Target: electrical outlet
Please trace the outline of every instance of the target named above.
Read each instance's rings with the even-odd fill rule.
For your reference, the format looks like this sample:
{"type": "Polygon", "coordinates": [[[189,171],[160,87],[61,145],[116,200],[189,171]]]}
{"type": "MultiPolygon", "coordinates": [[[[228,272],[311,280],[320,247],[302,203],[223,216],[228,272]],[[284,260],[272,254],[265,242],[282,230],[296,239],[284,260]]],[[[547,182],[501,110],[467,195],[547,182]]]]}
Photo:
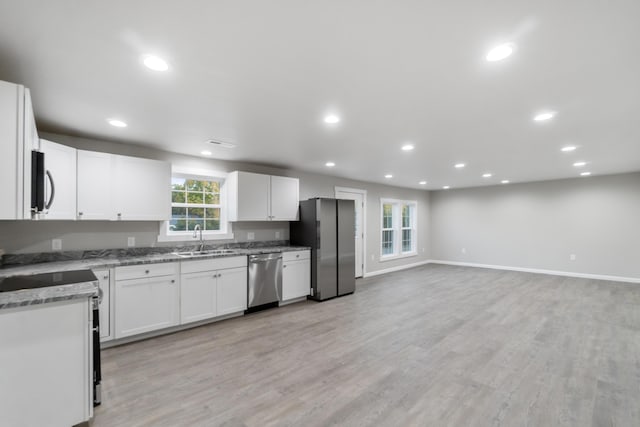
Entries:
{"type": "Polygon", "coordinates": [[[127,243],[128,247],[134,247],[135,245],[135,237],[131,236],[129,238],[128,236],[127,243]]]}
{"type": "Polygon", "coordinates": [[[247,235],[247,240],[255,240],[255,233],[253,232],[248,232],[247,235]]]}
{"type": "Polygon", "coordinates": [[[281,235],[280,231],[275,231],[275,237],[276,241],[278,239],[280,239],[280,235],[281,235]]]}
{"type": "Polygon", "coordinates": [[[461,250],[462,254],[466,254],[466,248],[462,248],[461,250]]]}
{"type": "Polygon", "coordinates": [[[62,240],[60,239],[52,239],[52,250],[62,250],[62,240]]]}
{"type": "Polygon", "coordinates": [[[576,254],[570,254],[570,261],[575,261],[576,259],[576,254]]]}

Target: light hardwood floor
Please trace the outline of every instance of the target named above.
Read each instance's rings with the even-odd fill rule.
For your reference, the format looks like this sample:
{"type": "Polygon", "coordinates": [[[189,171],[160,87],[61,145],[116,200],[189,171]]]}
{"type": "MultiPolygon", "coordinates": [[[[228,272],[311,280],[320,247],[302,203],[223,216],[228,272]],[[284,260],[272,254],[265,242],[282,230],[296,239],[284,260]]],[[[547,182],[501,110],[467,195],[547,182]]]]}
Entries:
{"type": "Polygon", "coordinates": [[[92,426],[536,426],[640,426],[640,285],[474,268],[431,265],[358,281],[356,294],[322,303],[304,302],[103,351],[103,405],[97,409],[92,426]]]}

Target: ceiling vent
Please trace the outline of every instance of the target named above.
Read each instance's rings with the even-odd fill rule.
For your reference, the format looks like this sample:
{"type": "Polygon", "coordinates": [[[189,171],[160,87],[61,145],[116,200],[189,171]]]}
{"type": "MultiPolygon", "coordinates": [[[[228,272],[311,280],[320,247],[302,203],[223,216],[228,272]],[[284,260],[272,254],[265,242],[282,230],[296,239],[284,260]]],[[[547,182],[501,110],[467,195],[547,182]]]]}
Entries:
{"type": "Polygon", "coordinates": [[[234,148],[236,145],[232,143],[224,141],[210,139],[206,141],[206,142],[214,145],[218,147],[225,148],[234,148]]]}

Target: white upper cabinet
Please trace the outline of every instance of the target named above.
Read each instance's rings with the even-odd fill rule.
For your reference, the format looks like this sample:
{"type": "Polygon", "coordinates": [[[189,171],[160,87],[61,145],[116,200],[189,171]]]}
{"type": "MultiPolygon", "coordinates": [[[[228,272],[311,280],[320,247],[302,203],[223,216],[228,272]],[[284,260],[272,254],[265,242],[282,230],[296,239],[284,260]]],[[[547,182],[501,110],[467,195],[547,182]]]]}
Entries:
{"type": "Polygon", "coordinates": [[[112,155],[107,153],[77,150],[77,219],[82,220],[115,220],[116,214],[112,201],[112,181],[111,177],[112,171],[112,155]]]}
{"type": "Polygon", "coordinates": [[[112,159],[113,163],[113,185],[112,189],[113,199],[117,220],[135,220],[158,221],[169,220],[171,213],[171,167],[170,163],[153,160],[118,155],[114,155],[112,159]]]}
{"type": "Polygon", "coordinates": [[[270,202],[271,208],[271,220],[278,221],[293,221],[297,220],[299,200],[299,180],[295,178],[275,176],[271,176],[271,198],[270,202]]]}
{"type": "Polygon", "coordinates": [[[50,207],[43,213],[38,215],[39,219],[60,220],[72,220],[76,218],[76,149],[63,145],[42,139],[40,141],[40,151],[45,154],[45,169],[48,178],[45,181],[45,201],[50,202],[50,207]]]}
{"type": "Polygon", "coordinates": [[[31,195],[31,150],[38,147],[37,131],[35,125],[29,90],[20,85],[7,82],[0,81],[0,153],[0,182],[4,183],[0,187],[0,220],[30,218],[31,195]]]}
{"type": "Polygon", "coordinates": [[[296,220],[299,200],[299,181],[295,178],[273,176],[236,171],[229,174],[227,181],[228,185],[229,221],[287,221],[296,220]]]}

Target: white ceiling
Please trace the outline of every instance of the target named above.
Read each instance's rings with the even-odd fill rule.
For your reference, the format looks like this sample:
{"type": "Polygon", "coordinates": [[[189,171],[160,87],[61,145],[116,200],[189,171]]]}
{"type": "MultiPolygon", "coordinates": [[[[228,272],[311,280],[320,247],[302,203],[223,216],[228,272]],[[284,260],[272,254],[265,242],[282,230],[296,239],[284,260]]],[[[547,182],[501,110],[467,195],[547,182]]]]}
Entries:
{"type": "Polygon", "coordinates": [[[22,83],[32,89],[37,123],[42,130],[148,145],[175,152],[197,155],[208,148],[203,140],[214,138],[236,142],[235,149],[213,149],[214,157],[290,167],[356,179],[419,188],[418,181],[428,180],[428,189],[495,184],[504,178],[516,182],[579,176],[573,162],[584,159],[593,175],[640,170],[640,0],[543,0],[534,2],[498,1],[382,1],[360,0],[289,1],[195,0],[188,1],[0,0],[0,79],[22,83]],[[506,41],[518,44],[516,54],[501,62],[489,63],[483,58],[491,47],[506,41]],[[161,74],[142,67],[141,56],[150,53],[165,57],[170,63],[170,71],[161,74]],[[541,109],[555,109],[559,114],[550,122],[534,123],[531,116],[541,109]],[[342,116],[339,125],[329,126],[321,121],[328,111],[342,116]],[[126,129],[113,128],[105,122],[113,116],[129,123],[126,129]],[[574,153],[560,153],[561,146],[571,144],[580,147],[574,153]],[[406,141],[416,145],[414,152],[399,150],[406,141]],[[485,171],[495,174],[489,181],[480,177],[485,171]],[[452,165],[464,161],[468,167],[458,170],[452,165]],[[323,165],[331,159],[337,166],[330,170],[323,165]]]}

